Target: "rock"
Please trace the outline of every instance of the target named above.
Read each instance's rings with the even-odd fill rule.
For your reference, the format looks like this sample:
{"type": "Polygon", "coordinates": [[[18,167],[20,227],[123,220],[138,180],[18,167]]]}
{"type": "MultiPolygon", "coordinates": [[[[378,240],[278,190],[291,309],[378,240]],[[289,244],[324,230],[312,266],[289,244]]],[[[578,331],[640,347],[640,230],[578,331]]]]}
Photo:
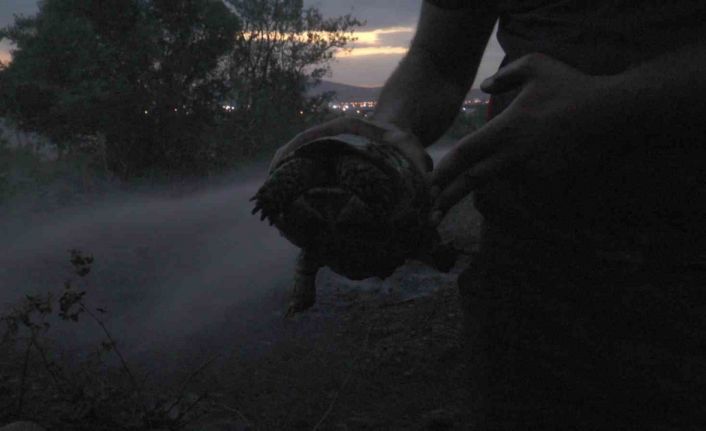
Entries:
{"type": "Polygon", "coordinates": [[[24,421],[18,421],[20,422],[15,422],[4,426],[0,428],[0,431],[45,431],[45,429],[37,424],[32,422],[24,421]]]}

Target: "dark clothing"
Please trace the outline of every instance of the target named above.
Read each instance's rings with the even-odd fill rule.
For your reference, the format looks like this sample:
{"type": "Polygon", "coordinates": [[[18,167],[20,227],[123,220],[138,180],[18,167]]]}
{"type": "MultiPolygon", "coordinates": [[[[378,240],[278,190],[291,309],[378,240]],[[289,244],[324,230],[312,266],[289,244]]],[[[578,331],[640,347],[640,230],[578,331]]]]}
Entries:
{"type": "MultiPolygon", "coordinates": [[[[600,252],[629,254],[641,258],[664,260],[679,251],[673,260],[683,260],[683,254],[699,254],[706,250],[706,172],[702,165],[706,159],[705,124],[703,128],[693,129],[676,124],[665,124],[661,132],[635,138],[629,131],[642,129],[644,125],[626,123],[623,130],[615,130],[609,135],[595,138],[613,141],[603,148],[634,148],[631,152],[606,155],[599,166],[585,166],[581,171],[563,172],[544,178],[532,177],[519,168],[509,177],[491,184],[476,194],[476,202],[484,217],[500,225],[508,223],[534,226],[546,235],[554,234],[573,239],[579,245],[594,248],[600,252]]],[[[506,0],[497,2],[499,16],[498,39],[506,54],[504,65],[534,51],[544,53],[591,75],[616,74],[664,53],[706,37],[706,2],[693,0],[648,0],[639,2],[624,0],[506,0]]],[[[492,97],[495,116],[511,103],[515,93],[492,97]]],[[[442,7],[473,7],[473,1],[427,0],[442,7]]],[[[654,106],[658,111],[665,106],[654,106]]]]}
{"type": "Polygon", "coordinates": [[[511,61],[527,53],[542,52],[569,64],[589,74],[615,74],[661,53],[696,41],[698,36],[706,22],[706,3],[700,0],[643,0],[638,2],[631,0],[496,0],[425,0],[429,3],[445,9],[475,8],[477,4],[491,2],[496,5],[499,17],[498,40],[511,61]]]}
{"type": "MultiPolygon", "coordinates": [[[[625,130],[615,130],[611,135],[592,138],[611,141],[605,147],[619,148],[624,144],[634,149],[624,152],[617,151],[600,158],[602,164],[576,167],[569,171],[559,171],[549,176],[539,177],[526,173],[522,166],[502,179],[494,180],[475,193],[476,205],[487,221],[512,229],[520,228],[535,231],[533,235],[552,236],[596,253],[657,264],[664,263],[706,264],[706,139],[706,121],[703,130],[684,131],[679,125],[665,125],[662,133],[633,143],[630,131],[641,125],[625,123],[625,130]]],[[[512,101],[512,93],[492,97],[493,115],[499,115],[512,101]]]]}
{"type": "MultiPolygon", "coordinates": [[[[522,168],[476,192],[476,204],[485,218],[480,249],[472,264],[459,278],[471,368],[471,387],[477,388],[478,430],[568,429],[706,429],[706,285],[706,160],[706,126],[692,131],[678,124],[664,124],[663,131],[620,147],[635,136],[629,132],[645,125],[626,123],[624,129],[597,138],[613,141],[607,147],[631,149],[602,157],[602,164],[540,178],[530,175],[522,168]]],[[[591,75],[616,74],[706,35],[706,1],[667,1],[509,0],[500,2],[498,39],[506,52],[505,64],[533,52],[542,52],[591,75]]],[[[498,115],[513,101],[514,93],[492,97],[492,115],[498,115]]],[[[450,2],[445,6],[472,7],[472,2],[450,2]]],[[[426,0],[444,7],[444,0],[426,0]]]]}
{"type": "Polygon", "coordinates": [[[606,261],[537,237],[530,237],[486,224],[480,251],[458,280],[465,322],[467,355],[470,363],[469,385],[476,398],[471,405],[474,430],[689,430],[706,429],[706,304],[704,289],[706,278],[702,268],[676,268],[672,271],[635,264],[606,261]]]}
{"type": "Polygon", "coordinates": [[[510,60],[516,59],[527,53],[542,52],[591,75],[615,74],[663,53],[696,41],[706,22],[706,3],[699,0],[583,0],[502,0],[498,2],[500,19],[497,38],[510,60]]]}

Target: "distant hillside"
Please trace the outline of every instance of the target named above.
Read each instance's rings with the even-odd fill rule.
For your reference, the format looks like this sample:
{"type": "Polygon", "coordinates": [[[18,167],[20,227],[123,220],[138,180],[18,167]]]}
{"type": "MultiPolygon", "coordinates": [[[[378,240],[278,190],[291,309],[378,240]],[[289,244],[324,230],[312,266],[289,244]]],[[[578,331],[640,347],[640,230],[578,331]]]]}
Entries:
{"type": "Polygon", "coordinates": [[[355,102],[377,100],[381,89],[381,87],[360,87],[328,81],[322,81],[319,85],[309,90],[309,94],[312,96],[316,96],[328,92],[335,92],[334,100],[341,102],[355,102]]]}
{"type": "Polygon", "coordinates": [[[466,99],[470,99],[479,98],[482,100],[488,100],[490,95],[481,91],[480,89],[471,89],[467,95],[466,99]]]}
{"type": "MultiPolygon", "coordinates": [[[[372,101],[377,100],[382,87],[360,87],[328,81],[323,81],[317,87],[310,89],[309,96],[316,96],[328,92],[335,92],[334,100],[340,102],[349,102],[372,101]]],[[[468,94],[467,99],[479,98],[485,101],[489,96],[478,89],[472,89],[468,94]]]]}

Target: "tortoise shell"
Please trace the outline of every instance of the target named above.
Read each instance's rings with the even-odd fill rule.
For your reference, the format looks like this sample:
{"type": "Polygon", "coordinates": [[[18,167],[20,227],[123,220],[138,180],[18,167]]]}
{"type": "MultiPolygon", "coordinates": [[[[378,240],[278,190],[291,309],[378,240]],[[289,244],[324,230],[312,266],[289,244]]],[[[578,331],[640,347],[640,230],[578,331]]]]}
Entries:
{"type": "Polygon", "coordinates": [[[257,202],[253,214],[260,210],[262,219],[266,218],[279,229],[284,237],[316,258],[320,263],[351,279],[360,279],[373,276],[384,277],[389,275],[408,258],[429,247],[438,234],[427,222],[431,205],[429,190],[422,174],[402,152],[392,145],[373,141],[354,135],[338,135],[311,141],[291,153],[278,164],[253,199],[257,202]]]}

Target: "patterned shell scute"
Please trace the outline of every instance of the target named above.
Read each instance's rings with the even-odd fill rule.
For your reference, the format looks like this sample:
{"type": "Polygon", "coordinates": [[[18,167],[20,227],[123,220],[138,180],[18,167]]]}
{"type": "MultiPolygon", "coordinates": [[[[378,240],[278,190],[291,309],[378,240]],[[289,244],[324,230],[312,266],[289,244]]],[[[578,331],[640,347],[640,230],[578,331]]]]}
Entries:
{"type": "Polygon", "coordinates": [[[372,276],[386,277],[408,258],[427,245],[429,240],[429,229],[426,223],[430,206],[429,193],[421,172],[395,147],[352,135],[338,135],[313,141],[294,151],[275,167],[269,178],[255,196],[256,208],[291,242],[317,257],[322,265],[327,265],[340,274],[353,279],[360,279],[372,276]]]}

